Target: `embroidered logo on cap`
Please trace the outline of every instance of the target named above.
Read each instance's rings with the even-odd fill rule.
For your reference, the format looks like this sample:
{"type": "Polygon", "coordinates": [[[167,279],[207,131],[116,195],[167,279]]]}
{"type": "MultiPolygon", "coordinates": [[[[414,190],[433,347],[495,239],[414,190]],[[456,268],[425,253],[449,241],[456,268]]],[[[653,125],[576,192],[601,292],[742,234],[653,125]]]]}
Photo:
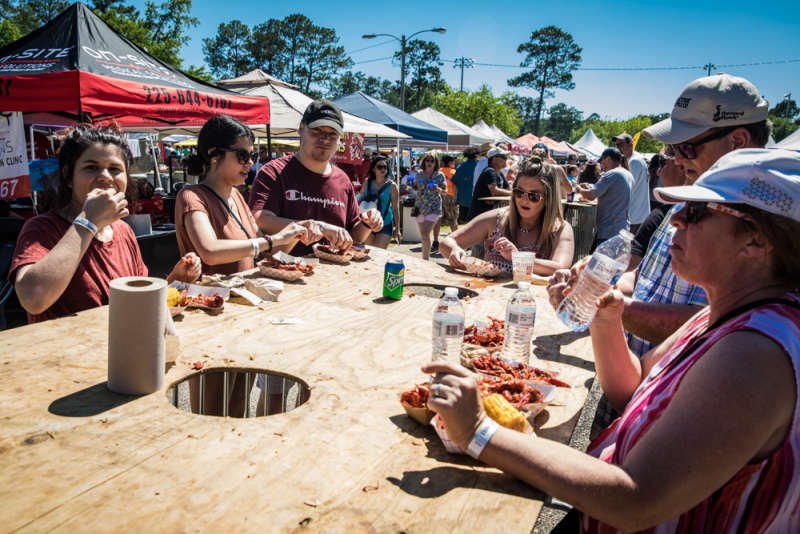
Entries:
{"type": "Polygon", "coordinates": [[[793,199],[778,188],[754,176],[742,191],[744,195],[752,199],[759,201],[768,206],[773,206],[784,213],[790,213],[793,205],[793,199]]]}
{"type": "Polygon", "coordinates": [[[688,108],[689,103],[693,99],[684,97],[679,97],[675,103],[675,107],[679,107],[684,109],[688,108]]]}
{"type": "Polygon", "coordinates": [[[717,122],[721,120],[735,120],[744,115],[744,111],[732,112],[721,111],[721,105],[717,105],[716,110],[712,118],[713,122],[717,122]]]}

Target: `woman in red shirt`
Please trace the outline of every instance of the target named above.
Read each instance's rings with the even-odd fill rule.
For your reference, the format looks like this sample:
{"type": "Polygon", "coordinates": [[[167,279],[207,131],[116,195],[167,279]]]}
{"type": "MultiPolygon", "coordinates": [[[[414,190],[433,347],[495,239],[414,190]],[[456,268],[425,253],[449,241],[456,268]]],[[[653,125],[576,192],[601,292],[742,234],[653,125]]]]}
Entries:
{"type": "MultiPolygon", "coordinates": [[[[54,193],[54,208],[49,212],[30,219],[20,233],[9,273],[9,280],[13,281],[20,304],[27,310],[30,323],[59,317],[108,303],[108,291],[110,280],[125,276],[147,276],[147,271],[132,229],[121,219],[129,214],[126,192],[128,183],[127,172],[132,159],[127,143],[120,133],[110,128],[97,128],[78,126],[67,135],[59,152],[59,171],[54,193]]],[[[200,260],[191,253],[181,258],[167,280],[194,281],[200,274],[200,260]]]]}

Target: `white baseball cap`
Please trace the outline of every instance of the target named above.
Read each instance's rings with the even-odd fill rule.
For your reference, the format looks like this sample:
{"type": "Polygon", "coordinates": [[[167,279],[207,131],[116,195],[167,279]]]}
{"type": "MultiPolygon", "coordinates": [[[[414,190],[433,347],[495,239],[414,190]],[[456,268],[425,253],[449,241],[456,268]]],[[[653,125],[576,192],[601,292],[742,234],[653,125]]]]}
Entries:
{"type": "Polygon", "coordinates": [[[487,159],[491,159],[493,157],[497,156],[501,156],[505,158],[507,158],[509,154],[509,152],[499,147],[495,147],[488,151],[487,155],[487,159]]]}
{"type": "Polygon", "coordinates": [[[761,210],[800,221],[800,154],[793,151],[778,149],[759,149],[750,148],[731,151],[723,156],[692,185],[656,188],[653,193],[657,199],[666,203],[675,203],[689,201],[747,204],[761,210]]]}
{"type": "Polygon", "coordinates": [[[681,143],[698,135],[712,128],[744,125],[759,122],[767,119],[768,103],[759,93],[756,87],[746,79],[725,74],[720,74],[696,79],[687,85],[675,103],[670,117],[643,130],[644,134],[667,144],[681,143]]]}

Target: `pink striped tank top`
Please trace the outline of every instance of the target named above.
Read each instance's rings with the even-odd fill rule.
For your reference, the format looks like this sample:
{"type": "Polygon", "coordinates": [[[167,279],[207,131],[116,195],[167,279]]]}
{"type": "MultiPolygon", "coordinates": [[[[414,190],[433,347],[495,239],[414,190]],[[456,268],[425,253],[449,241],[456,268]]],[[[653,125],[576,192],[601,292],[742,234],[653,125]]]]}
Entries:
{"type": "MultiPolygon", "coordinates": [[[[726,484],[705,500],[675,519],[644,531],[656,534],[669,533],[800,533],[800,423],[800,386],[798,393],[790,432],[782,446],[761,462],[746,465],[726,484]]],[[[686,373],[718,339],[739,329],[757,331],[778,343],[790,358],[793,366],[796,384],[800,384],[800,308],[784,303],[768,303],[749,310],[719,326],[690,354],[677,364],[670,365],[691,342],[704,333],[708,325],[708,308],[696,317],[672,349],[661,359],[634,393],[623,414],[588,447],[588,453],[611,464],[622,465],[627,455],[667,407],[686,373]]],[[[581,531],[604,533],[616,532],[615,528],[584,516],[581,531]]],[[[800,305],[800,296],[791,293],[783,297],[800,305]]]]}

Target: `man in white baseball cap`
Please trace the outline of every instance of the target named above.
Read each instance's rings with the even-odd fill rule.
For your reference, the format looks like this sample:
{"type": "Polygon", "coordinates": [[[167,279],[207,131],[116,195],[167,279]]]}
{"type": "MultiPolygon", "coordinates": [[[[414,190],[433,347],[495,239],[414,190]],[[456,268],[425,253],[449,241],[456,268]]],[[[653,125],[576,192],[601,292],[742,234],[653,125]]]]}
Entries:
{"type": "MultiPolygon", "coordinates": [[[[768,105],[751,82],[741,77],[720,74],[696,79],[686,86],[676,101],[670,117],[645,129],[643,133],[671,146],[675,156],[675,162],[684,172],[687,184],[691,184],[720,158],[731,151],[746,148],[764,148],[769,137],[771,124],[767,119],[768,105]]],[[[637,269],[623,275],[618,286],[627,296],[623,320],[631,350],[640,356],[662,341],[708,302],[704,290],[677,277],[672,269],[669,249],[675,230],[669,221],[672,214],[680,208],[673,206],[653,235],[645,256],[637,269]]]]}

